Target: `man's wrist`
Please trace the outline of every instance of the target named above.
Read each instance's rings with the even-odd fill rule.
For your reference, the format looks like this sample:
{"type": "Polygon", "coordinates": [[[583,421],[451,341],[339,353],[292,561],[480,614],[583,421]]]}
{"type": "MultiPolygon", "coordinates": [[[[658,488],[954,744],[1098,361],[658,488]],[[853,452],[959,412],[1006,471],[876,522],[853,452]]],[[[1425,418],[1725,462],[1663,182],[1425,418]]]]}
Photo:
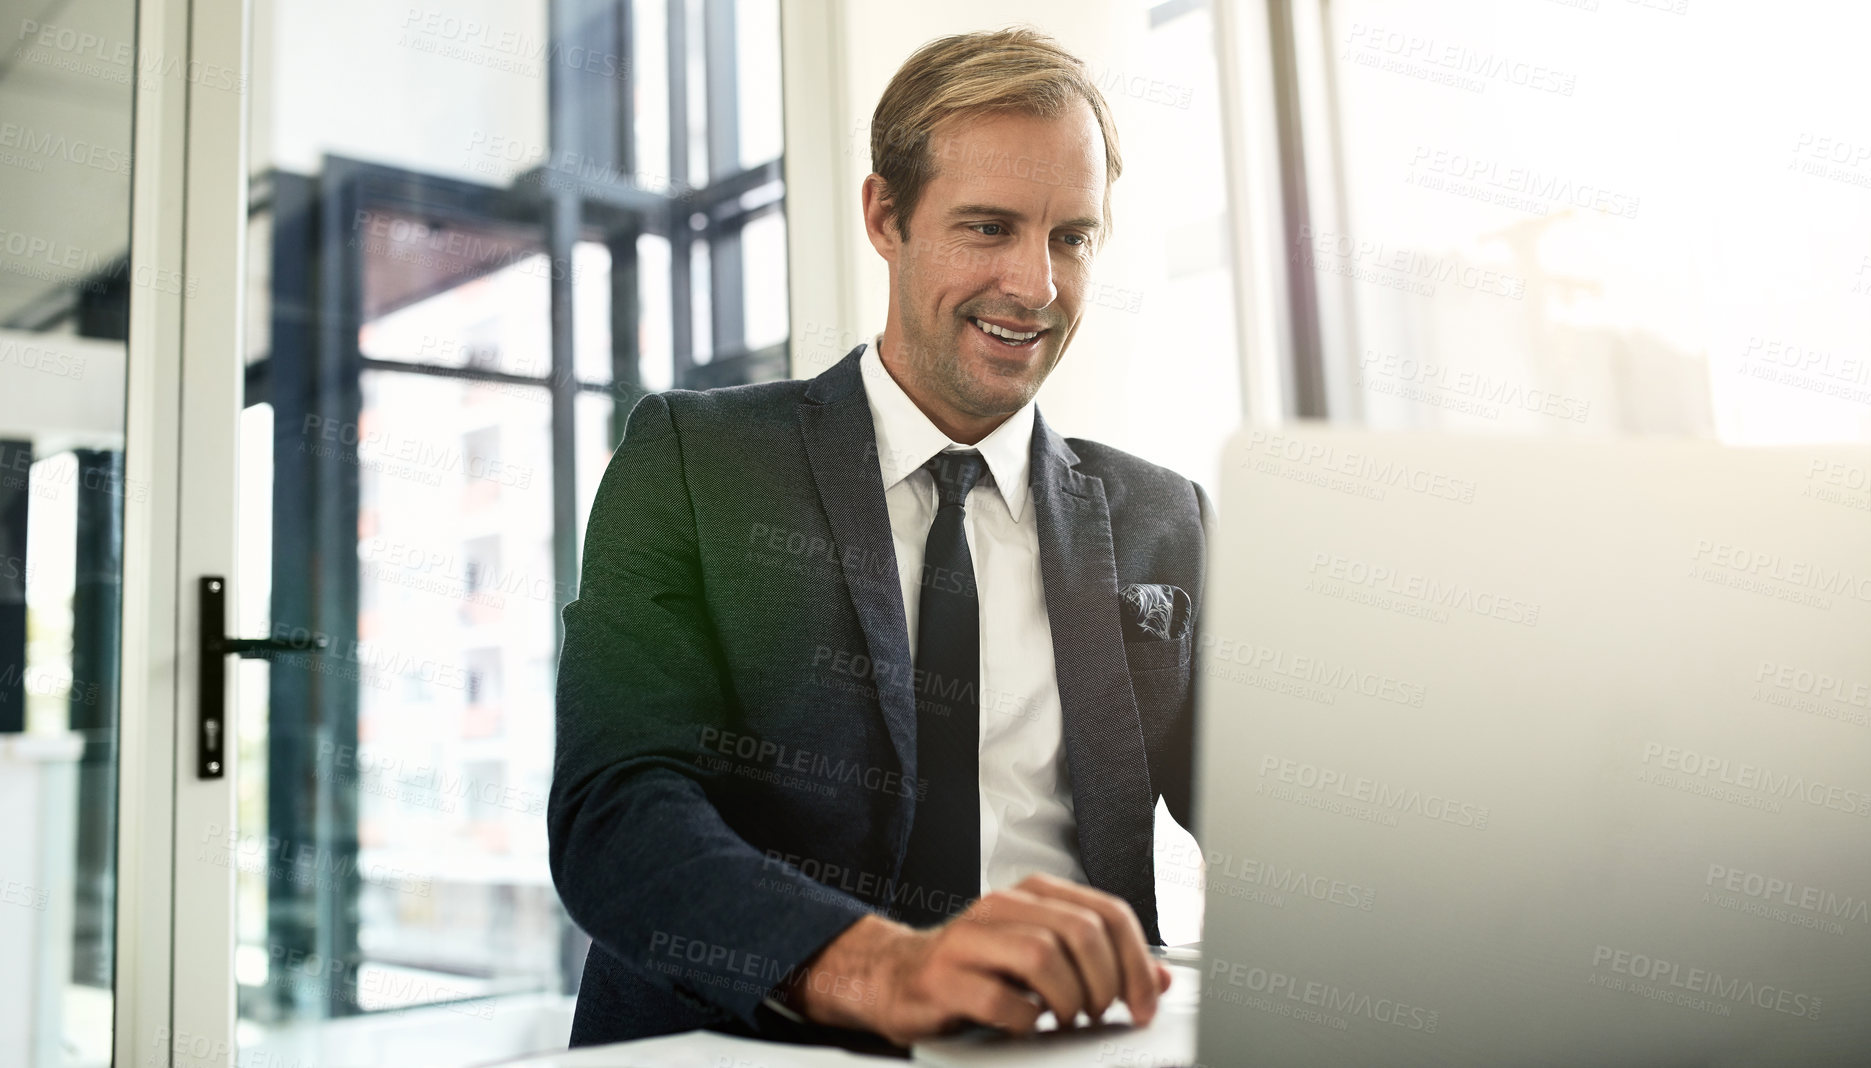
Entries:
{"type": "Polygon", "coordinates": [[[851,1029],[874,1030],[872,1024],[891,960],[900,954],[902,943],[922,937],[914,929],[875,914],[864,915],[820,950],[773,992],[776,1000],[814,1023],[851,1029]]]}

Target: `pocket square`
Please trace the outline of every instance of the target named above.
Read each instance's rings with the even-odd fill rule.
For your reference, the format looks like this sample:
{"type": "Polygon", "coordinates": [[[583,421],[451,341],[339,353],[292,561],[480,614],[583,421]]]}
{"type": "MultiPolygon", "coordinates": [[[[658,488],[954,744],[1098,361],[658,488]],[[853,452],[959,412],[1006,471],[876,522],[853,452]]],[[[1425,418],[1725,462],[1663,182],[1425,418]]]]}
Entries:
{"type": "Polygon", "coordinates": [[[1152,583],[1132,583],[1119,588],[1124,606],[1126,640],[1132,640],[1134,634],[1159,639],[1179,638],[1188,626],[1190,601],[1187,593],[1175,585],[1152,583]]]}

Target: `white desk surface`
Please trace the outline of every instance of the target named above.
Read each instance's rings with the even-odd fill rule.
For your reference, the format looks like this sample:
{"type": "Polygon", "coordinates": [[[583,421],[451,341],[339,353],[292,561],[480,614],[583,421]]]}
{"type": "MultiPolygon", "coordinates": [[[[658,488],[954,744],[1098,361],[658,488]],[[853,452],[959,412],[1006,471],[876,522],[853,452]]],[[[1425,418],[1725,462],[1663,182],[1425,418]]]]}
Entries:
{"type": "Polygon", "coordinates": [[[602,1046],[593,1046],[499,1063],[499,1068],[875,1068],[882,1065],[902,1066],[910,1063],[898,1058],[859,1055],[833,1047],[769,1043],[704,1031],[695,1031],[602,1046]]]}
{"type": "MultiPolygon", "coordinates": [[[[942,1065],[1005,1065],[1011,1068],[1050,1068],[1055,1065],[1096,1063],[1099,1052],[1119,1051],[1116,1063],[1177,1064],[1194,1062],[1196,1004],[1199,1000],[1199,971],[1172,963],[1174,981],[1150,1027],[1143,1029],[1108,1027],[1065,1034],[1053,1033],[981,1043],[938,1042],[933,1049],[918,1048],[914,1063],[942,1065]]],[[[499,1068],[873,1068],[910,1063],[898,1058],[862,1055],[831,1047],[768,1043],[703,1030],[603,1046],[587,1047],[499,1063],[499,1068]]],[[[1106,1018],[1112,1020],[1128,1018],[1120,1002],[1106,1018]]]]}

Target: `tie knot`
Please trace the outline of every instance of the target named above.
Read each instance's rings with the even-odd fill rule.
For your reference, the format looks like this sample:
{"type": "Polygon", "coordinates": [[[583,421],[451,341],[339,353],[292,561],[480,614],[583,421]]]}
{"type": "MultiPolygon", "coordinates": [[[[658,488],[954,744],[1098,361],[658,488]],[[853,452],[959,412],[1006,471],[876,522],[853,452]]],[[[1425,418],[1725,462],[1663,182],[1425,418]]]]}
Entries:
{"type": "Polygon", "coordinates": [[[967,495],[985,471],[985,460],[977,450],[955,452],[945,451],[937,454],[923,465],[935,481],[941,505],[962,505],[967,495]]]}

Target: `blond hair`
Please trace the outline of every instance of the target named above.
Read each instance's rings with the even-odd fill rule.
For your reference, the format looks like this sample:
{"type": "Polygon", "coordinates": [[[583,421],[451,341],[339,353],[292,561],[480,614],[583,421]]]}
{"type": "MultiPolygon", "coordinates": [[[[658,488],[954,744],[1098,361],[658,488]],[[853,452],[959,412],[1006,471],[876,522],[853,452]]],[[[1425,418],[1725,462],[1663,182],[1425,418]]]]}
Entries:
{"type": "Polygon", "coordinates": [[[927,43],[906,60],[884,90],[873,115],[870,132],[872,168],[884,180],[886,201],[901,236],[907,239],[907,223],[937,165],[929,143],[936,125],[952,117],[1010,112],[1051,119],[1064,114],[1076,98],[1090,105],[1100,127],[1105,149],[1106,175],[1101,212],[1107,231],[1111,223],[1110,188],[1123,169],[1115,125],[1106,100],[1081,61],[1048,36],[1032,28],[1014,27],[1000,30],[948,36],[927,43]]]}

